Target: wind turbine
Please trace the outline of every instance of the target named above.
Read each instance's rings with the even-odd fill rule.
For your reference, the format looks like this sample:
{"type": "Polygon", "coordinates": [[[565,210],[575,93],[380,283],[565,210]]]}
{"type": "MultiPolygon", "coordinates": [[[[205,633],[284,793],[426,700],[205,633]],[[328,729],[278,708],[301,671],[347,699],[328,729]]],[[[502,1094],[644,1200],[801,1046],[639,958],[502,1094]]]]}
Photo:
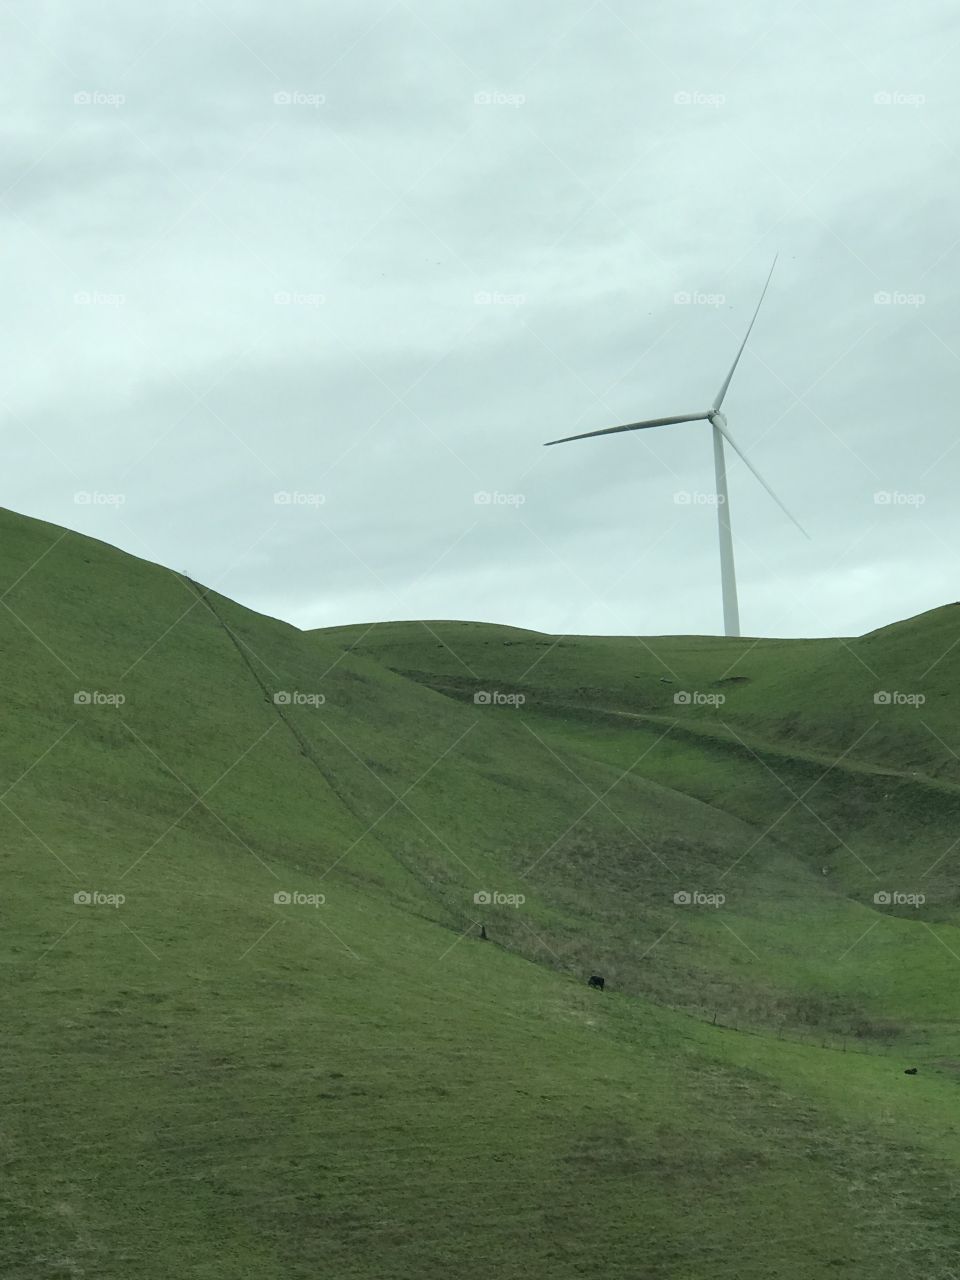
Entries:
{"type": "Polygon", "coordinates": [[[705,420],[711,423],[712,431],[716,481],[716,494],[719,534],[722,591],[725,635],[740,636],[740,627],[724,449],[724,439],[730,445],[780,508],[805,536],[810,537],[745,455],[730,434],[725,416],[721,411],[722,404],[759,312],[777,261],[775,257],[750,324],[730,369],[709,409],[701,412],[647,420],[579,434],[548,442],[547,446],[604,435],[705,420]]]}

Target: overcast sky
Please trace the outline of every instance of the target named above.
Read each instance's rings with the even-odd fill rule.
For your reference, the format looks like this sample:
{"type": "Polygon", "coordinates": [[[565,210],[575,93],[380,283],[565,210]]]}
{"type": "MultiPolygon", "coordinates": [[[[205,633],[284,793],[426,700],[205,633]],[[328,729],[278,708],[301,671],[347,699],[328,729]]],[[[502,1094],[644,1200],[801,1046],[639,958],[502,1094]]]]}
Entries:
{"type": "Polygon", "coordinates": [[[735,456],[727,461],[744,633],[803,636],[858,633],[955,599],[960,428],[960,164],[957,8],[944,0],[878,6],[811,0],[785,5],[556,0],[539,2],[178,0],[152,7],[116,0],[7,0],[0,9],[4,102],[0,176],[5,312],[3,506],[79,530],[189,574],[247,605],[306,627],[399,618],[478,618],[559,633],[719,633],[722,625],[710,426],[696,423],[543,449],[548,438],[709,406],[742,337],[775,251],[781,253],[763,309],[724,407],[738,443],[812,535],[806,542],[735,456]]]}

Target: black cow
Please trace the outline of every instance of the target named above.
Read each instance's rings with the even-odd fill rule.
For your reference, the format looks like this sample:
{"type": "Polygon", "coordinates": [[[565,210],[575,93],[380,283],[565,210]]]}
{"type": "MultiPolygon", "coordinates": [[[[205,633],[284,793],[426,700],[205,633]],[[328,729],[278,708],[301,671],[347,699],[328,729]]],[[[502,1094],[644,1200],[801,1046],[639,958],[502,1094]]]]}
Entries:
{"type": "Polygon", "coordinates": [[[604,990],[604,979],[602,976],[594,975],[588,979],[588,986],[601,990],[604,990]]]}
{"type": "Polygon", "coordinates": [[[912,1075],[917,1075],[918,1069],[914,1067],[914,1068],[905,1069],[905,1074],[912,1075]]]}

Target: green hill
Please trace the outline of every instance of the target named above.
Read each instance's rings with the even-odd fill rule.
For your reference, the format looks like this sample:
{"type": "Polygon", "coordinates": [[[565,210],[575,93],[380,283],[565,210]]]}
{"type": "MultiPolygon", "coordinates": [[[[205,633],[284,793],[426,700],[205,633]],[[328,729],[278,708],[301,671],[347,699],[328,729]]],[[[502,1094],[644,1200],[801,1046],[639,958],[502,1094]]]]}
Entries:
{"type": "Polygon", "coordinates": [[[856,640],[782,641],[555,637],[468,622],[397,623],[305,633],[254,613],[181,576],[42,522],[0,512],[3,917],[3,1275],[14,1277],[423,1277],[947,1277],[956,1269],[957,1081],[960,1053],[953,994],[960,957],[956,839],[959,791],[956,605],[856,640]],[[607,979],[603,994],[585,986],[594,971],[607,979]]]}

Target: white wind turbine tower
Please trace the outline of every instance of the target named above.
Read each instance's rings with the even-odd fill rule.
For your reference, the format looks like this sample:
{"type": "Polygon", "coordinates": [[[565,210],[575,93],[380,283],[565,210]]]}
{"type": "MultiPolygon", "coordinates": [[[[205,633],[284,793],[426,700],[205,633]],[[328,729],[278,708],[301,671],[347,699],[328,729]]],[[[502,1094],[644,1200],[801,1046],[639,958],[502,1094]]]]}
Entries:
{"type": "Polygon", "coordinates": [[[711,423],[714,451],[724,624],[726,636],[740,636],[740,626],[723,440],[726,440],[781,509],[805,536],[810,537],[759,473],[731,436],[721,407],[765,296],[776,261],[775,257],[752,319],[731,367],[709,410],[682,415],[647,420],[575,435],[548,442],[552,445],[610,434],[704,420],[711,423]]]}

